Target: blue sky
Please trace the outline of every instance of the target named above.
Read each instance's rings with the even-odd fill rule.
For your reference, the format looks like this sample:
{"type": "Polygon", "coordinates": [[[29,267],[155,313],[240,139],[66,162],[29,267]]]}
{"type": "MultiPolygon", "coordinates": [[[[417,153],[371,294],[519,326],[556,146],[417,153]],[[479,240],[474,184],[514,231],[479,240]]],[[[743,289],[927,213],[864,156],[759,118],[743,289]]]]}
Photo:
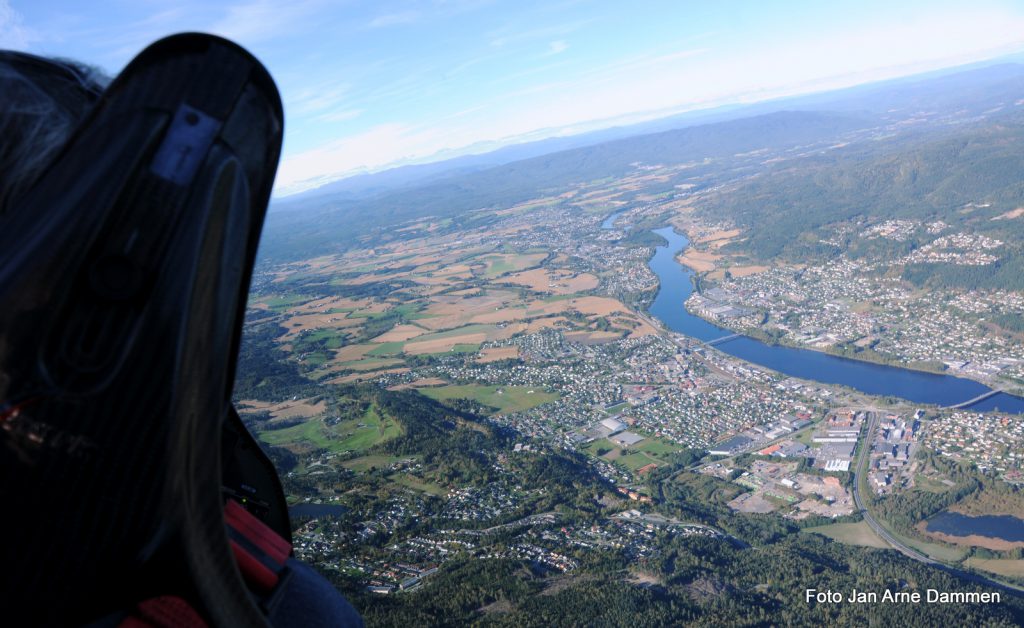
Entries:
{"type": "Polygon", "coordinates": [[[88,3],[66,0],[0,0],[0,46],[91,61],[113,75],[148,43],[164,35],[187,30],[213,32],[234,39],[251,50],[267,65],[282,91],[286,112],[286,141],[275,193],[287,194],[351,174],[486,150],[512,143],[654,118],[686,110],[821,90],[966,63],[1024,50],[1024,3],[1017,0],[928,1],[820,0],[541,1],[435,0],[416,1],[262,0],[164,2],[131,0],[88,3]]]}

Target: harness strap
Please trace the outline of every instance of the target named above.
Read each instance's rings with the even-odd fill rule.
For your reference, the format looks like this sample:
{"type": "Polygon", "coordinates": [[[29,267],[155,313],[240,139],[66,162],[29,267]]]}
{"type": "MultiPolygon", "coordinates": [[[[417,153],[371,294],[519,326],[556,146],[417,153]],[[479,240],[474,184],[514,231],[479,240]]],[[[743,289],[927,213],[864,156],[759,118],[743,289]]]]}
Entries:
{"type": "MultiPolygon", "coordinates": [[[[264,604],[271,599],[286,570],[286,563],[292,551],[292,546],[235,500],[229,498],[224,506],[225,519],[230,545],[238,567],[246,583],[253,592],[262,598],[264,604]]],[[[140,602],[128,617],[121,621],[117,628],[207,628],[207,624],[188,602],[177,596],[161,596],[140,602]]]]}
{"type": "Polygon", "coordinates": [[[285,568],[285,564],[292,550],[291,545],[248,511],[235,500],[228,499],[224,510],[231,547],[240,570],[245,580],[255,592],[264,595],[270,594],[278,583],[285,568]]]}
{"type": "Polygon", "coordinates": [[[132,614],[121,621],[117,628],[208,628],[207,624],[187,601],[179,597],[173,596],[162,596],[143,601],[137,604],[132,614]]]}

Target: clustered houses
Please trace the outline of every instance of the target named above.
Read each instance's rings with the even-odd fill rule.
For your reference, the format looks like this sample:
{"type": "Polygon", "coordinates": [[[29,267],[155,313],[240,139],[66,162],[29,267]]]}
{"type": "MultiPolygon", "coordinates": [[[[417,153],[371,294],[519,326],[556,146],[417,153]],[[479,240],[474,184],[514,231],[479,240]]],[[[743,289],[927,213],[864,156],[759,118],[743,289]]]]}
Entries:
{"type": "MultiPolygon", "coordinates": [[[[906,362],[926,363],[990,383],[1001,377],[1024,379],[1024,360],[1018,359],[1019,343],[993,329],[989,321],[994,314],[1024,315],[1024,295],[1005,291],[944,292],[923,294],[910,289],[897,278],[883,273],[888,268],[916,262],[941,262],[963,265],[989,264],[997,260],[992,252],[1003,246],[1001,241],[981,235],[957,233],[941,236],[899,260],[850,259],[844,255],[821,265],[802,268],[776,267],[760,274],[724,279],[708,290],[691,296],[686,305],[691,311],[737,331],[763,330],[795,344],[818,348],[843,347],[865,349],[906,362]]],[[[889,221],[866,230],[867,237],[882,237],[900,240],[919,227],[909,221],[889,221]]],[[[929,223],[926,230],[933,234],[948,226],[929,223]]]]}
{"type": "Polygon", "coordinates": [[[921,247],[898,261],[903,264],[920,263],[944,263],[968,266],[982,266],[992,264],[999,260],[998,256],[992,254],[991,251],[1002,247],[1004,242],[981,235],[959,233],[941,237],[921,247]]]}
{"type": "Polygon", "coordinates": [[[929,448],[943,455],[977,464],[980,468],[993,471],[1008,481],[1020,481],[1022,468],[1024,468],[1024,417],[1014,415],[995,417],[968,411],[956,411],[943,414],[928,423],[922,442],[929,448]]]}
{"type": "Polygon", "coordinates": [[[502,525],[483,529],[443,529],[412,535],[376,549],[364,539],[346,532],[350,526],[344,519],[327,518],[310,521],[296,531],[295,549],[299,558],[325,569],[345,571],[362,579],[371,593],[386,594],[414,589],[454,556],[470,556],[480,559],[507,559],[526,560],[563,573],[579,569],[581,553],[614,549],[630,561],[657,556],[659,530],[667,530],[677,537],[725,537],[723,533],[711,527],[680,522],[666,517],[629,510],[592,523],[565,523],[555,512],[536,515],[502,525]],[[515,540],[496,542],[507,531],[517,532],[515,540]]]}
{"type": "Polygon", "coordinates": [[[866,239],[885,238],[900,242],[909,240],[919,225],[915,221],[901,220],[889,220],[869,227],[862,232],[862,237],[866,239]]]}

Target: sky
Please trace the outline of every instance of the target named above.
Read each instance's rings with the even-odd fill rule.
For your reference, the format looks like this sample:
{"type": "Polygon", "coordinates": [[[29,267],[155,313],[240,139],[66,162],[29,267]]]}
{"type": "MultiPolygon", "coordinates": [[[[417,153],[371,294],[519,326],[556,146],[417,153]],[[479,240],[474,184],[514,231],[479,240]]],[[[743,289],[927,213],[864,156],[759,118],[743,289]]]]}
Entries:
{"type": "Polygon", "coordinates": [[[84,3],[77,0],[0,0],[0,47],[83,60],[113,75],[150,42],[175,32],[200,31],[223,35],[245,46],[266,65],[277,82],[285,105],[285,144],[274,195],[284,196],[355,174],[490,150],[506,145],[657,118],[684,111],[825,90],[974,62],[1024,51],[1024,0],[855,0],[672,0],[668,1],[500,0],[242,0],[222,2],[215,0],[119,0],[84,3]]]}

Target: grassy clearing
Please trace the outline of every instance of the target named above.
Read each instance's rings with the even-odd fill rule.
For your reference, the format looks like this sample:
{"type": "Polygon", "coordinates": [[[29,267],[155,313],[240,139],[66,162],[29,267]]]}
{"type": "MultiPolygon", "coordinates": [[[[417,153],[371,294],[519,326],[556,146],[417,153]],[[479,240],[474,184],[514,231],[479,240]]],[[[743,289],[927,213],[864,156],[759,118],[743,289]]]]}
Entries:
{"type": "Polygon", "coordinates": [[[405,343],[396,341],[397,342],[389,342],[381,343],[371,350],[366,353],[366,355],[373,356],[379,356],[396,355],[402,353],[404,349],[405,343]]]}
{"type": "Polygon", "coordinates": [[[941,493],[949,491],[952,487],[949,486],[936,479],[925,476],[922,474],[916,474],[914,481],[914,485],[915,489],[927,492],[936,493],[941,493]]]}
{"type": "Polygon", "coordinates": [[[349,469],[360,472],[366,472],[373,468],[385,468],[394,463],[408,457],[385,455],[368,455],[342,462],[342,466],[349,469]]]}
{"type": "Polygon", "coordinates": [[[272,310],[276,312],[280,312],[299,304],[307,302],[311,300],[309,296],[294,294],[282,294],[258,301],[265,304],[272,310]]]}
{"type": "Polygon", "coordinates": [[[388,478],[395,483],[401,485],[426,493],[437,496],[445,496],[448,492],[445,488],[433,483],[427,482],[413,476],[403,473],[395,473],[388,478]]]}
{"type": "Polygon", "coordinates": [[[264,431],[259,434],[260,439],[272,445],[283,446],[310,446],[335,452],[362,451],[401,434],[401,427],[393,418],[380,416],[372,405],[361,419],[352,419],[329,426],[321,419],[314,419],[285,429],[264,431]]]}
{"type": "Polygon", "coordinates": [[[973,568],[979,569],[1003,576],[1020,578],[1024,577],[1024,560],[1018,559],[991,559],[971,558],[968,565],[973,568]]]}
{"type": "Polygon", "coordinates": [[[890,548],[888,544],[876,534],[865,521],[851,523],[838,523],[806,528],[805,532],[820,534],[842,543],[867,547],[882,548],[890,548]]]}
{"type": "Polygon", "coordinates": [[[624,402],[609,408],[603,410],[606,414],[612,415],[616,414],[630,407],[628,403],[624,402]]]}
{"type": "Polygon", "coordinates": [[[420,393],[438,401],[446,401],[454,399],[469,399],[486,406],[497,408],[500,413],[516,412],[525,410],[559,399],[559,394],[547,392],[541,389],[522,386],[501,387],[470,384],[468,385],[454,385],[431,388],[419,389],[420,393]]]}
{"type": "Polygon", "coordinates": [[[333,357],[331,353],[324,351],[314,351],[316,352],[307,353],[300,361],[305,365],[316,368],[321,366],[333,357]]]}
{"type": "Polygon", "coordinates": [[[315,447],[336,450],[337,443],[331,440],[324,431],[325,426],[321,419],[312,419],[303,423],[283,429],[261,432],[258,437],[265,442],[278,446],[305,443],[315,447]]]}
{"type": "Polygon", "coordinates": [[[303,333],[292,341],[293,353],[302,353],[316,351],[322,349],[337,349],[343,347],[349,332],[342,331],[335,329],[320,329],[315,331],[303,333]]]}

